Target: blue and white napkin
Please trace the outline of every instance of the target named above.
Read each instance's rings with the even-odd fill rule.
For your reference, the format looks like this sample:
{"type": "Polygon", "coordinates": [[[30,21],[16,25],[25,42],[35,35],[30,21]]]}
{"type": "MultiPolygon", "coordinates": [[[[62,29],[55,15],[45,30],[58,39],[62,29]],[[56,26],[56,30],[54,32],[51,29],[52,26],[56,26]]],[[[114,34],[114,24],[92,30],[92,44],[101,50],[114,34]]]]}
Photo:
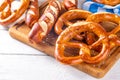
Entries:
{"type": "Polygon", "coordinates": [[[120,16],[120,4],[119,4],[115,6],[111,6],[103,4],[97,3],[98,2],[94,2],[91,0],[87,0],[83,3],[82,8],[83,10],[87,10],[93,13],[100,12],[108,12],[116,14],[120,16]]]}

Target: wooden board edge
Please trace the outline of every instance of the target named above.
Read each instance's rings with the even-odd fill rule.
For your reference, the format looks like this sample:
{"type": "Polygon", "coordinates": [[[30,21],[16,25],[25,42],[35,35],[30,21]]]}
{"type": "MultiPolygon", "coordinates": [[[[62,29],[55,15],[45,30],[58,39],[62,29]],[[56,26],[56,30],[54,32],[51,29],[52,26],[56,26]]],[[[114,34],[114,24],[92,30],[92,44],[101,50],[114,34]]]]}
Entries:
{"type": "Polygon", "coordinates": [[[82,65],[84,65],[82,66],[78,65],[72,66],[76,68],[76,69],[80,69],[79,70],[91,75],[92,76],[96,78],[103,78],[110,70],[119,59],[120,57],[120,48],[119,46],[116,50],[116,52],[110,57],[114,57],[115,59],[111,61],[111,59],[107,59],[107,62],[106,68],[102,69],[96,68],[96,70],[94,71],[89,69],[91,69],[91,67],[83,63],[82,65]],[[88,69],[92,72],[88,73],[88,69]],[[84,66],[85,66],[89,67],[86,69],[84,66]],[[111,63],[108,64],[109,61],[111,63]],[[90,74],[93,73],[95,74],[90,74]]]}
{"type": "MultiPolygon", "coordinates": [[[[73,67],[77,68],[77,69],[86,73],[96,78],[100,78],[104,77],[107,72],[109,71],[119,58],[120,57],[120,53],[118,57],[117,53],[113,54],[115,55],[111,55],[116,58],[114,61],[113,61],[108,65],[107,65],[106,69],[102,69],[96,68],[96,69],[94,72],[93,69],[87,64],[83,63],[79,65],[73,65],[73,67]],[[85,68],[86,65],[87,68],[85,68]],[[117,54],[117,58],[116,56],[117,54]],[[91,74],[92,73],[94,74],[91,74]]],[[[49,49],[49,50],[51,51],[47,52],[43,49],[45,48],[48,49],[47,47],[42,47],[37,44],[34,44],[30,43],[27,37],[27,35],[26,37],[24,33],[22,34],[21,32],[17,31],[16,27],[14,27],[16,26],[12,27],[9,29],[9,33],[11,37],[22,42],[23,43],[24,43],[38,50],[40,50],[40,51],[45,53],[53,57],[55,55],[50,53],[54,53],[54,48],[53,50],[54,46],[49,49]],[[18,33],[17,35],[16,37],[16,33],[18,33]]],[[[117,48],[117,52],[120,52],[120,48],[119,51],[117,48]]],[[[46,45],[42,44],[40,44],[44,46],[46,45]]],[[[109,61],[111,60],[109,59],[108,59],[109,61]]]]}

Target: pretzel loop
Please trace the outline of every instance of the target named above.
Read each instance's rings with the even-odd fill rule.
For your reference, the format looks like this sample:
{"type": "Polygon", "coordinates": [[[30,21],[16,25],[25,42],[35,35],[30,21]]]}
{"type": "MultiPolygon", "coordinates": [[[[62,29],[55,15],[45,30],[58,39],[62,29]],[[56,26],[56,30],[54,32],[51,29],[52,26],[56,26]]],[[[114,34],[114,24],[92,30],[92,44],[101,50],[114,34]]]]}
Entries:
{"type": "Polygon", "coordinates": [[[100,23],[104,21],[112,22],[118,25],[116,26],[110,31],[109,30],[107,34],[110,42],[111,49],[112,48],[116,46],[120,46],[120,40],[118,35],[117,34],[120,30],[120,17],[114,14],[106,12],[102,12],[100,13],[96,13],[89,16],[86,20],[86,21],[97,22],[95,23],[100,23]]]}
{"type": "Polygon", "coordinates": [[[29,0],[20,0],[21,5],[20,6],[17,10],[13,11],[11,9],[11,5],[14,0],[5,0],[0,7],[1,16],[0,19],[0,24],[3,25],[8,25],[12,23],[22,16],[23,13],[25,12],[29,5],[29,0]],[[4,11],[3,11],[7,6],[8,8],[6,12],[4,11]]]}
{"type": "Polygon", "coordinates": [[[57,59],[62,62],[64,63],[71,64],[77,64],[82,62],[93,63],[97,63],[103,60],[108,56],[109,52],[109,44],[107,36],[107,34],[104,29],[100,25],[96,23],[90,22],[81,21],[81,22],[76,23],[70,26],[63,31],[58,38],[56,42],[55,55],[56,59],[57,59]],[[81,41],[79,42],[80,41],[76,42],[71,42],[72,39],[77,35],[83,32],[85,32],[88,31],[92,32],[97,35],[99,39],[97,39],[99,40],[93,43],[94,44],[89,45],[86,43],[81,41]],[[65,56],[65,49],[66,47],[70,47],[79,48],[79,55],[75,56],[74,57],[70,56],[69,57],[65,56]],[[101,45],[102,47],[100,52],[98,52],[99,54],[95,56],[92,56],[91,50],[94,49],[95,46],[99,46],[97,45],[101,45]]]}
{"type": "Polygon", "coordinates": [[[62,29],[64,25],[65,25],[69,26],[73,24],[74,23],[70,22],[71,20],[80,19],[78,20],[85,19],[90,15],[93,14],[88,11],[86,11],[78,9],[73,9],[75,10],[70,10],[62,14],[58,19],[55,25],[55,31],[58,35],[64,30],[62,29]]]}

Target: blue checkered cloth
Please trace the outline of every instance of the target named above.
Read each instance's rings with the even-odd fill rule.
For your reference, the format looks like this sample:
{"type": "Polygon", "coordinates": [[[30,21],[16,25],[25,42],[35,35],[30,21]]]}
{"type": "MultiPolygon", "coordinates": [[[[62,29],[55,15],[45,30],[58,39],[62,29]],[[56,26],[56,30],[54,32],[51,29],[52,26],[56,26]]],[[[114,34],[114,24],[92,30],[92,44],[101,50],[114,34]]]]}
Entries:
{"type": "Polygon", "coordinates": [[[108,12],[116,14],[120,16],[120,4],[119,4],[115,6],[111,6],[103,4],[97,3],[98,2],[94,2],[91,0],[87,0],[83,3],[82,8],[83,10],[87,10],[93,13],[100,12],[108,12]]]}

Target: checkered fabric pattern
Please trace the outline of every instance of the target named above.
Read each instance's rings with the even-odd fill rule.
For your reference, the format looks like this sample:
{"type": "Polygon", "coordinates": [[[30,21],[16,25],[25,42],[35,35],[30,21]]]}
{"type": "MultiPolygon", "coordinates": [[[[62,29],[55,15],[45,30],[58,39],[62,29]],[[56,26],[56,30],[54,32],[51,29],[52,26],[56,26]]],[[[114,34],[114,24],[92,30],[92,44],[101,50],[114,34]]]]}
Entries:
{"type": "Polygon", "coordinates": [[[94,2],[91,0],[87,0],[83,3],[82,8],[83,10],[87,10],[93,13],[100,12],[108,12],[116,14],[120,16],[120,4],[119,4],[115,6],[111,6],[102,4],[95,2],[94,2]]]}

